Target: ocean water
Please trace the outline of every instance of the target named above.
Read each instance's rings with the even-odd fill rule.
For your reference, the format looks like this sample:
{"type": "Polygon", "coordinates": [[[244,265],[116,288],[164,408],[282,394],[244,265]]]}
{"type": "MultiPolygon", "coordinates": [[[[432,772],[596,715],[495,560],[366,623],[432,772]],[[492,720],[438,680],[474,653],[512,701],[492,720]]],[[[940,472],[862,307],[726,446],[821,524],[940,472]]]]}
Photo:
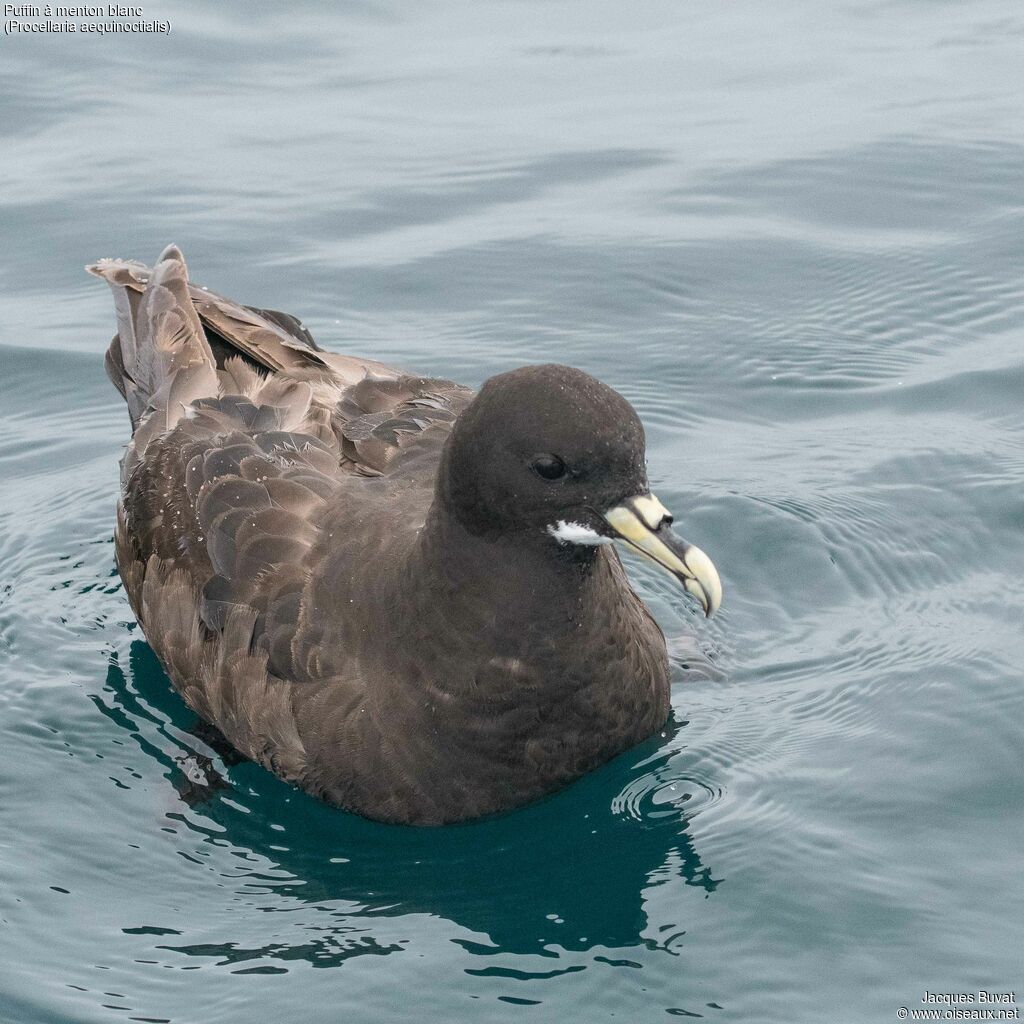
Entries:
{"type": "Polygon", "coordinates": [[[655,1022],[679,1017],[775,1024],[888,1022],[931,992],[1014,991],[1024,1001],[1024,628],[1024,12],[1011,1],[850,0],[844,3],[378,2],[272,5],[152,0],[143,17],[170,21],[171,34],[13,34],[0,39],[0,367],[0,1022],[171,1022],[655,1022]],[[250,764],[228,766],[202,742],[134,622],[114,567],[111,533],[127,414],[101,367],[114,324],[109,292],[80,268],[100,256],[152,258],[170,241],[183,246],[196,280],[241,300],[297,313],[323,345],[474,384],[517,364],[557,359],[597,374],[633,401],[648,429],[651,480],[687,536],[710,552],[725,579],[725,607],[706,623],[670,582],[631,562],[631,575],[674,643],[673,723],[660,735],[550,800],[487,822],[427,831],[377,825],[317,804],[250,764]]]}

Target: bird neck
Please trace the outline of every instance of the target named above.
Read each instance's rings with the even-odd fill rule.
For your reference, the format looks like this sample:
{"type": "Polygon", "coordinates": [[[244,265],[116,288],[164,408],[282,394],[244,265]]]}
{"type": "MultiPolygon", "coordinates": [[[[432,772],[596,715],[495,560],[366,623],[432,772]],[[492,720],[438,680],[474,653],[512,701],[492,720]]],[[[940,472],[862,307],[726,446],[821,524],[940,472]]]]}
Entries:
{"type": "Polygon", "coordinates": [[[561,618],[585,606],[587,593],[601,573],[601,548],[560,543],[545,531],[537,527],[482,533],[468,529],[454,517],[432,510],[420,535],[416,556],[424,570],[445,581],[445,590],[471,613],[474,607],[494,624],[504,622],[511,631],[542,622],[550,629],[561,618]]]}

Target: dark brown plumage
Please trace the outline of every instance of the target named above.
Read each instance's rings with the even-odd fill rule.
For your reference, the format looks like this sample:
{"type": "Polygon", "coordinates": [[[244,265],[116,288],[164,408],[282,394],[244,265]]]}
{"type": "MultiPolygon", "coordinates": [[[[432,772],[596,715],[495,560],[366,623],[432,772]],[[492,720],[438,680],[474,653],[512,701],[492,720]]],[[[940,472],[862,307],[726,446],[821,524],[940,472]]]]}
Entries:
{"type": "Polygon", "coordinates": [[[123,460],[116,538],[117,561],[131,604],[151,644],[183,698],[241,752],[309,792],[369,818],[436,825],[518,806],[558,789],[658,730],[668,715],[668,668],[663,635],[629,585],[609,539],[619,536],[653,554],[713,611],[721,592],[706,556],[673,538],[658,501],[647,494],[642,426],[626,400],[586,374],[563,366],[529,367],[492,378],[478,394],[449,381],[410,376],[380,363],[322,352],[294,317],[242,306],[188,283],[184,258],[171,246],[154,268],[113,259],[88,268],[113,286],[119,326],[107,356],[107,372],[128,403],[134,433],[123,460]]]}

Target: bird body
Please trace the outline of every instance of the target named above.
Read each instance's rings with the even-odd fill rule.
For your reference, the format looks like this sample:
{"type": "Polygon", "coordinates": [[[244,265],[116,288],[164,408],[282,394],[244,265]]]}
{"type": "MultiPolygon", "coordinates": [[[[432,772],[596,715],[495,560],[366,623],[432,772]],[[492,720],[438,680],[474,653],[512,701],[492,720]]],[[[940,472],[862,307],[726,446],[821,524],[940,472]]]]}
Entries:
{"type": "Polygon", "coordinates": [[[671,536],[662,506],[646,492],[642,427],[626,401],[592,377],[567,367],[529,367],[493,378],[478,394],[449,381],[411,376],[381,363],[320,351],[297,319],[245,306],[189,284],[182,254],[171,246],[153,269],[124,260],[103,261],[89,268],[114,288],[119,328],[107,356],[108,373],[128,403],[134,434],[125,454],[115,541],[118,565],[132,608],[177,691],[242,753],[302,788],[340,807],[383,821],[438,825],[512,808],[557,790],[658,730],[669,713],[668,668],[663,633],[629,586],[610,539],[622,539],[662,562],[711,612],[721,596],[717,576],[703,553],[671,536]]]}

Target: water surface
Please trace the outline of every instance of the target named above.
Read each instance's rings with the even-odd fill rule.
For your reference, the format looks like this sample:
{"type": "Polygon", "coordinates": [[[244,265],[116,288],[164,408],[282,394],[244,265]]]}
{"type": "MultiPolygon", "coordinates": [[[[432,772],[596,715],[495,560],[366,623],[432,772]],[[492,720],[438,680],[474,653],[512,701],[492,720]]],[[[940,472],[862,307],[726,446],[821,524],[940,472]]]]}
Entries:
{"type": "Polygon", "coordinates": [[[2,48],[0,479],[0,1018],[6,1022],[467,1021],[657,1021],[677,1017],[784,1024],[889,1021],[926,991],[1016,990],[1023,998],[1024,650],[1024,356],[1024,17],[1008,0],[802,4],[355,3],[274,7],[162,0],[145,15],[172,20],[170,37],[4,37],[2,48]],[[234,297],[300,314],[321,344],[471,383],[521,363],[553,359],[585,367],[634,402],[648,428],[651,481],[688,536],[712,554],[727,587],[723,613],[706,624],[669,582],[632,563],[633,578],[675,644],[674,722],[659,736],[551,800],[493,821],[426,832],[373,824],[319,805],[251,765],[227,766],[201,741],[134,622],[114,568],[111,530],[126,412],[101,367],[114,322],[110,297],[80,266],[101,255],[152,257],[170,240],[183,246],[196,279],[234,297]]]}

